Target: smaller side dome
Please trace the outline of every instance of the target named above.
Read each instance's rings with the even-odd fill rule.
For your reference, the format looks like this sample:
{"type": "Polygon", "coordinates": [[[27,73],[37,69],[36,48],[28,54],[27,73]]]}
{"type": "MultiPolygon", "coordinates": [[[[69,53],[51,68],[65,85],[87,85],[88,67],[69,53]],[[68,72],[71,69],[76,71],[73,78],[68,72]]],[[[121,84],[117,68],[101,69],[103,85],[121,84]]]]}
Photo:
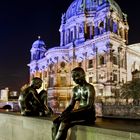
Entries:
{"type": "Polygon", "coordinates": [[[35,49],[40,48],[41,49],[42,48],[46,48],[46,46],[43,40],[42,41],[40,36],[38,36],[38,40],[37,40],[32,44],[32,48],[37,48],[35,49]]]}
{"type": "Polygon", "coordinates": [[[68,19],[73,16],[76,15],[76,6],[77,2],[75,1],[74,0],[67,10],[66,15],[66,19],[68,19]]]}
{"type": "Polygon", "coordinates": [[[119,5],[113,0],[108,0],[109,3],[112,9],[117,12],[120,17],[123,18],[123,14],[121,9],[119,5]]]}
{"type": "Polygon", "coordinates": [[[40,37],[39,35],[38,40],[35,41],[32,45],[32,47],[30,51],[31,53],[31,61],[37,60],[41,59],[45,57],[46,47],[45,43],[43,43],[45,42],[41,40],[40,37]]]}

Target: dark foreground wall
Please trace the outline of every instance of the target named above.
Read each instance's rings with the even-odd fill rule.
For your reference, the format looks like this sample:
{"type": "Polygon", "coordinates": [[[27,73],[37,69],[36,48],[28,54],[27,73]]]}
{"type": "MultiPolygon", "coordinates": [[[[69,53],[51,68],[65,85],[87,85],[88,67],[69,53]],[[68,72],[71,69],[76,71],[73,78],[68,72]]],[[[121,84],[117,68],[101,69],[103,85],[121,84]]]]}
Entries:
{"type": "MultiPolygon", "coordinates": [[[[51,130],[52,122],[53,121],[42,118],[24,117],[19,115],[15,115],[0,113],[0,140],[51,140],[51,130]]],[[[100,126],[100,122],[98,125],[98,120],[96,126],[76,126],[69,131],[68,136],[69,137],[68,140],[140,140],[140,135],[139,131],[135,133],[136,132],[126,132],[117,130],[113,130],[108,128],[103,128],[100,126]]]]}

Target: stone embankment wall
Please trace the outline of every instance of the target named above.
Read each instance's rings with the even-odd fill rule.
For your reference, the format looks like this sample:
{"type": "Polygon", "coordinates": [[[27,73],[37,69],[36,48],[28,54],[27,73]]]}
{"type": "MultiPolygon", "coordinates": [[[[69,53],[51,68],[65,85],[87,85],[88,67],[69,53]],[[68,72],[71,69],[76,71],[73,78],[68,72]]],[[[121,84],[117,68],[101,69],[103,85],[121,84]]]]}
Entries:
{"type": "Polygon", "coordinates": [[[116,117],[115,116],[123,118],[134,118],[132,119],[136,118],[140,119],[140,106],[125,105],[103,105],[101,111],[102,109],[102,116],[112,116],[116,117]]]}
{"type": "MultiPolygon", "coordinates": [[[[18,115],[13,115],[0,113],[0,140],[51,140],[51,131],[52,121],[47,119],[30,117],[25,117],[18,115]]],[[[102,128],[90,126],[75,126],[69,131],[69,135],[67,140],[140,140],[140,134],[136,133],[120,131],[102,128]]]]}

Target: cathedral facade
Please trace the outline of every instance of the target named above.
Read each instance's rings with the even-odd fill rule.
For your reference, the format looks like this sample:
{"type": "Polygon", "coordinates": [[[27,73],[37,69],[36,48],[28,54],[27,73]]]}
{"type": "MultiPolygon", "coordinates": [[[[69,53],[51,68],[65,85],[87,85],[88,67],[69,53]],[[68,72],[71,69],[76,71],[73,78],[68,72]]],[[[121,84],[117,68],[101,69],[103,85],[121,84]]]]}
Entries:
{"type": "Polygon", "coordinates": [[[73,0],[73,1],[65,13],[61,16],[61,23],[59,31],[60,33],[60,45],[49,49],[47,49],[45,43],[40,38],[33,43],[31,50],[31,59],[30,64],[27,65],[30,67],[30,80],[34,77],[39,77],[43,80],[43,84],[42,88],[46,89],[48,92],[48,101],[51,107],[57,112],[61,112],[67,105],[71,96],[74,83],[71,77],[71,70],[76,67],[81,67],[85,70],[86,74],[86,80],[90,83],[94,85],[96,90],[96,96],[102,98],[106,97],[115,96],[116,91],[119,86],[120,85],[132,79],[132,73],[135,69],[139,70],[140,64],[140,55],[139,50],[140,44],[128,45],[128,32],[129,28],[127,20],[127,15],[123,13],[117,3],[113,0],[73,0]]]}

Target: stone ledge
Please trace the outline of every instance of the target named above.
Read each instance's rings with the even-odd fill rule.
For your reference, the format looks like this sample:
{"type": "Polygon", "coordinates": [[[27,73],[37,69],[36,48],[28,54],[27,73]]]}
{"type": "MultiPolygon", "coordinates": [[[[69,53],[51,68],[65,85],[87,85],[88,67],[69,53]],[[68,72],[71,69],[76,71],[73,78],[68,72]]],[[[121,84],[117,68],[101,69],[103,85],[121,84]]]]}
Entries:
{"type": "MultiPolygon", "coordinates": [[[[42,118],[34,117],[25,117],[11,113],[13,114],[5,113],[0,113],[0,140],[51,140],[51,132],[52,120],[47,118],[41,117],[42,118]]],[[[115,125],[111,127],[112,123],[104,120],[100,122],[100,119],[97,119],[96,124],[93,126],[82,126],[80,125],[76,126],[69,130],[68,136],[68,140],[116,140],[140,140],[140,127],[139,123],[134,122],[134,125],[128,125],[133,129],[126,129],[127,125],[126,126],[124,125],[126,122],[120,126],[119,122],[117,126],[114,124],[115,125]],[[125,127],[121,130],[118,126],[122,127],[125,127]],[[139,129],[139,131],[135,131],[135,129],[139,129]],[[111,125],[109,126],[107,128],[107,125],[111,125]]]]}

